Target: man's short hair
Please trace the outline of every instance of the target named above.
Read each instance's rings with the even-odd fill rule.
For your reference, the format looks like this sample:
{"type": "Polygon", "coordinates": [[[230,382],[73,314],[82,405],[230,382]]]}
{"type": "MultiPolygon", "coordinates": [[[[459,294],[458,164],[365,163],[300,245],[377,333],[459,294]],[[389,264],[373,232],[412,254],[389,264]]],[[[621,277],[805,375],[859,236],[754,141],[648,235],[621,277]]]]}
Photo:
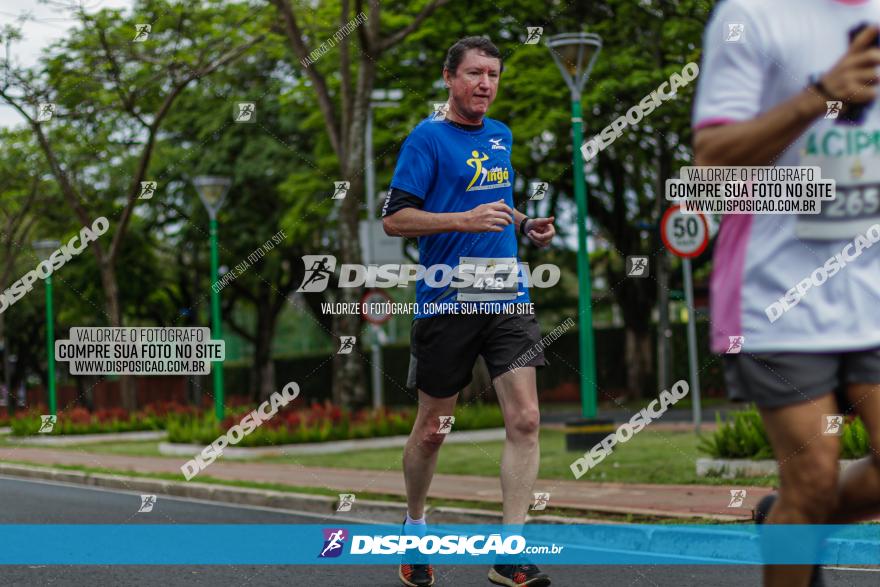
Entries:
{"type": "Polygon", "coordinates": [[[476,49],[490,57],[498,59],[501,65],[501,71],[503,71],[503,61],[501,53],[497,47],[493,44],[489,38],[477,36],[470,36],[459,40],[449,48],[443,68],[449,70],[451,74],[455,75],[460,64],[468,50],[476,49]]]}

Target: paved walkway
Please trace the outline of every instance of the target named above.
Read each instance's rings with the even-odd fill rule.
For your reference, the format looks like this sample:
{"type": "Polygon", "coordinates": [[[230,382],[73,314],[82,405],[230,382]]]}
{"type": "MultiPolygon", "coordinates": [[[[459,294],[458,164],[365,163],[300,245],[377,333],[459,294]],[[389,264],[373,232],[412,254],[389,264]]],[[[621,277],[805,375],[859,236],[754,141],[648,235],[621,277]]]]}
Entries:
{"type": "MultiPolygon", "coordinates": [[[[731,486],[667,485],[600,483],[571,480],[539,480],[534,491],[550,492],[550,505],[587,511],[621,514],[636,514],[686,518],[707,517],[724,520],[751,520],[753,506],[771,490],[765,487],[735,487],[748,490],[741,508],[729,508],[731,486]]],[[[252,463],[217,461],[204,473],[216,479],[245,481],[305,487],[321,487],[344,493],[368,492],[404,496],[404,483],[399,465],[389,463],[390,471],[358,470],[300,466],[292,464],[252,463]]],[[[148,473],[179,473],[183,458],[150,457],[98,454],[70,450],[16,446],[0,448],[0,461],[21,461],[46,465],[71,465],[148,473]]],[[[489,477],[437,474],[431,486],[431,498],[438,498],[501,503],[500,479],[489,477]]]]}

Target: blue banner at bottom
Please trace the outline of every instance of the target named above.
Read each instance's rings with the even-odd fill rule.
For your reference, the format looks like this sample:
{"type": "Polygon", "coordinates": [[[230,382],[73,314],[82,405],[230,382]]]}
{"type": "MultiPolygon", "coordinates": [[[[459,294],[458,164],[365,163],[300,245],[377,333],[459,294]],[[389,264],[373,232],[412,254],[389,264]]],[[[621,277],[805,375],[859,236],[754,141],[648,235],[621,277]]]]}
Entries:
{"type": "Polygon", "coordinates": [[[424,536],[406,535],[398,525],[104,525],[0,525],[0,564],[129,565],[238,565],[393,564],[428,560],[437,564],[489,564],[527,560],[537,564],[592,565],[797,564],[880,565],[880,525],[793,526],[775,525],[655,525],[641,524],[504,526],[500,525],[431,525],[424,536]]]}

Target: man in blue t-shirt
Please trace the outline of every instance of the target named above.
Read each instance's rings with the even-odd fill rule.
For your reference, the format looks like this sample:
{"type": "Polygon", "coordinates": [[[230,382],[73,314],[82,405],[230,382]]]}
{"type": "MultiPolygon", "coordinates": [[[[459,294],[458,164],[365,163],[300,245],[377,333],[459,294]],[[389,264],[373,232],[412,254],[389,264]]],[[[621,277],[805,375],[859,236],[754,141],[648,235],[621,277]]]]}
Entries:
{"type": "MultiPolygon", "coordinates": [[[[485,116],[495,97],[503,67],[500,51],[487,38],[467,37],[450,47],[442,73],[450,96],[442,111],[421,122],[404,141],[383,211],[384,230],[391,236],[418,237],[420,264],[428,269],[417,284],[417,311],[412,329],[409,386],[418,389],[419,409],[403,458],[408,510],[403,533],[425,535],[424,507],[442,442],[460,390],[470,383],[472,370],[478,355],[484,356],[505,419],[506,439],[501,463],[504,521],[512,534],[519,534],[532,499],[539,461],[539,420],[535,368],[545,365],[538,322],[528,309],[529,297],[517,252],[519,235],[527,236],[536,246],[547,246],[555,234],[552,218],[529,218],[514,208],[513,194],[514,172],[511,164],[512,134],[506,125],[485,116]]],[[[525,560],[499,559],[489,573],[489,580],[499,585],[537,587],[551,584],[547,575],[525,560]]],[[[401,564],[398,575],[405,586],[420,587],[434,584],[433,569],[424,559],[417,564],[401,564]]]]}

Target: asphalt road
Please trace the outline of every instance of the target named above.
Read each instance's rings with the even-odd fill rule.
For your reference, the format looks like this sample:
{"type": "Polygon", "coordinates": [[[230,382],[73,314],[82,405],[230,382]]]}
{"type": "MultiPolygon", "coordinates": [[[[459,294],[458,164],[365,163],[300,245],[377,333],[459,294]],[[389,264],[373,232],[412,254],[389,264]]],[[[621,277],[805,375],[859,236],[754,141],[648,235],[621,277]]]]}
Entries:
{"type": "MultiPolygon", "coordinates": [[[[232,524],[289,523],[320,524],[327,516],[188,500],[160,495],[153,513],[135,515],[141,499],[136,493],[102,490],[73,485],[0,477],[0,524],[232,524]]],[[[262,586],[297,585],[394,587],[399,585],[395,568],[382,566],[271,566],[249,565],[222,566],[0,566],[0,585],[110,586],[262,586]]],[[[631,587],[742,587],[759,585],[760,569],[743,566],[671,566],[546,566],[555,586],[566,587],[596,586],[631,587]]],[[[437,587],[491,586],[486,577],[487,568],[472,565],[437,567],[437,587]]],[[[880,572],[825,569],[827,587],[866,587],[880,583],[880,572]]]]}

